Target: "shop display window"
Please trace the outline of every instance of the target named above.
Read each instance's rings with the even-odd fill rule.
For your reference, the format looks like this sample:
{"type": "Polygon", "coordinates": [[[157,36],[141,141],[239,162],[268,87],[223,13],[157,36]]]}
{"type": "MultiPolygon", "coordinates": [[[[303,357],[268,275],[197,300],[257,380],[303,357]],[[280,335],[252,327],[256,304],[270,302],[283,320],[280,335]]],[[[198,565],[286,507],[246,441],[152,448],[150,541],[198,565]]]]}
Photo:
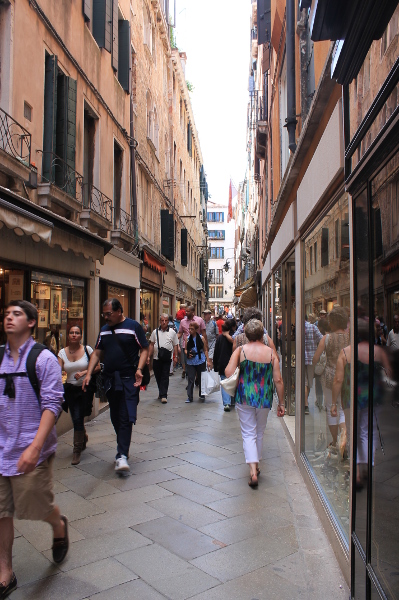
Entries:
{"type": "Polygon", "coordinates": [[[350,341],[350,310],[349,305],[350,287],[349,234],[349,207],[347,194],[343,193],[331,206],[328,211],[305,237],[305,285],[304,294],[305,316],[305,341],[303,348],[305,379],[303,383],[304,443],[305,454],[332,510],[341,526],[344,535],[348,540],[349,532],[350,447],[351,420],[350,341]],[[315,363],[320,354],[320,359],[315,363]]]}
{"type": "Polygon", "coordinates": [[[149,339],[153,330],[155,329],[158,324],[159,318],[159,292],[145,289],[141,289],[140,296],[140,322],[145,332],[147,339],[149,339]]]}
{"type": "Polygon", "coordinates": [[[32,271],[31,278],[31,301],[38,309],[38,322],[34,334],[36,341],[45,344],[56,356],[60,350],[67,345],[67,334],[72,324],[80,325],[84,336],[86,315],[85,300],[85,285],[84,280],[72,279],[56,275],[32,271]]]}
{"type": "Polygon", "coordinates": [[[3,330],[4,310],[8,303],[13,300],[23,300],[25,297],[25,271],[17,269],[9,269],[0,267],[0,343],[4,345],[6,338],[3,330]]]}

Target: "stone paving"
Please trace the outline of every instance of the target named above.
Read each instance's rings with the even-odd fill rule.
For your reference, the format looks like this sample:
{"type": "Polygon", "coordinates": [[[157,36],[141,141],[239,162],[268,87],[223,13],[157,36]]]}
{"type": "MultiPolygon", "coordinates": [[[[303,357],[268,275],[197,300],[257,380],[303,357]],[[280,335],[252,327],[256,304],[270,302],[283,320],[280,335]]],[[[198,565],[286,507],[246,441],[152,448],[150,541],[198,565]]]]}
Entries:
{"type": "Polygon", "coordinates": [[[107,411],[88,424],[89,444],[78,467],[71,467],[72,432],[60,437],[55,466],[56,501],[69,519],[71,547],[67,558],[58,568],[51,561],[51,531],[45,524],[17,520],[13,559],[19,587],[11,599],[48,600],[122,600],[134,598],[141,600],[173,599],[217,600],[348,599],[349,591],[301,476],[275,410],[271,411],[266,431],[259,488],[253,491],[248,485],[248,469],[245,464],[237,414],[223,412],[219,393],[213,394],[203,403],[184,404],[186,384],[179,370],[171,379],[168,405],[160,405],[154,381],[142,394],[130,452],[131,476],[122,479],[114,474],[115,437],[107,411]]]}

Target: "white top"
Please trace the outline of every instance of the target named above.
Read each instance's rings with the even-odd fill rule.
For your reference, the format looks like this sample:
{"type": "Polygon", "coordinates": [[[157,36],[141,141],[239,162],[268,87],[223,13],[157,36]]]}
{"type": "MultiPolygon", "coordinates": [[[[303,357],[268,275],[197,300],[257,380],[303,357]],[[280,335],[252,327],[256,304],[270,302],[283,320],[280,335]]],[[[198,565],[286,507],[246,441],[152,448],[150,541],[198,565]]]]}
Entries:
{"type": "MultiPolygon", "coordinates": [[[[65,349],[61,349],[58,354],[58,356],[63,362],[63,369],[67,374],[67,378],[66,383],[78,386],[82,386],[84,378],[75,379],[74,375],[78,372],[82,371],[87,370],[89,362],[85,351],[81,358],[75,361],[68,360],[65,349]]],[[[91,347],[87,345],[86,347],[89,357],[93,351],[91,347]]]]}
{"type": "MultiPolygon", "coordinates": [[[[159,342],[161,347],[173,352],[173,348],[179,343],[178,339],[177,334],[173,329],[169,329],[165,332],[160,329],[158,329],[159,342]]],[[[153,356],[154,360],[158,360],[158,351],[157,334],[157,330],[154,330],[151,335],[150,342],[154,343],[154,352],[153,356]]]]}
{"type": "Polygon", "coordinates": [[[399,349],[399,333],[397,334],[395,333],[393,329],[388,333],[387,345],[388,347],[392,347],[392,349],[399,349]]]}

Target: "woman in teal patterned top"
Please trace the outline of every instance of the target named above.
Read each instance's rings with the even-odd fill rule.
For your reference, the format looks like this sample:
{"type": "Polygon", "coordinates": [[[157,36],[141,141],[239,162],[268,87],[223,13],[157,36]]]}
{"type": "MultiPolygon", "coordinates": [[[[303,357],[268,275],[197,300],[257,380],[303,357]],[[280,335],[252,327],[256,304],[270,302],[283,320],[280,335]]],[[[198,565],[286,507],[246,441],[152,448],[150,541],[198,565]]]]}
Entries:
{"type": "Polygon", "coordinates": [[[279,366],[279,361],[274,351],[263,343],[263,324],[258,320],[250,320],[245,327],[245,334],[249,342],[242,347],[237,348],[232,355],[229,363],[225,369],[225,377],[230,377],[238,366],[240,370],[238,384],[235,396],[236,408],[239,415],[245,458],[250,470],[250,476],[249,485],[253,488],[258,486],[259,465],[262,455],[263,438],[268,416],[273,400],[273,386],[275,385],[278,393],[279,403],[277,412],[278,416],[284,416],[284,388],[279,366]]]}

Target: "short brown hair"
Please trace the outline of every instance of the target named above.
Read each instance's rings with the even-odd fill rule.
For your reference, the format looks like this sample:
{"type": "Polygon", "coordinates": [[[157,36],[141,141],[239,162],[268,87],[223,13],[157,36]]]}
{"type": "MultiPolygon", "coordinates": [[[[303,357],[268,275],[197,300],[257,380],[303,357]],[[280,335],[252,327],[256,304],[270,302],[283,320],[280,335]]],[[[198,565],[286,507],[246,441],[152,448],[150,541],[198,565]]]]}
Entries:
{"type": "Polygon", "coordinates": [[[249,341],[260,341],[263,339],[264,331],[263,323],[257,319],[251,319],[245,326],[245,334],[249,341]]]}
{"type": "Polygon", "coordinates": [[[28,321],[35,320],[37,324],[38,318],[38,312],[36,306],[28,301],[22,300],[13,300],[8,303],[7,308],[12,306],[21,308],[21,309],[26,315],[28,321]]]}
{"type": "Polygon", "coordinates": [[[348,316],[347,312],[344,307],[335,306],[331,311],[328,316],[328,322],[332,330],[343,329],[345,330],[347,328],[348,320],[348,316]]]}
{"type": "Polygon", "coordinates": [[[190,323],[189,326],[190,328],[191,326],[194,327],[197,331],[199,328],[199,324],[196,322],[194,321],[190,323]]]}

